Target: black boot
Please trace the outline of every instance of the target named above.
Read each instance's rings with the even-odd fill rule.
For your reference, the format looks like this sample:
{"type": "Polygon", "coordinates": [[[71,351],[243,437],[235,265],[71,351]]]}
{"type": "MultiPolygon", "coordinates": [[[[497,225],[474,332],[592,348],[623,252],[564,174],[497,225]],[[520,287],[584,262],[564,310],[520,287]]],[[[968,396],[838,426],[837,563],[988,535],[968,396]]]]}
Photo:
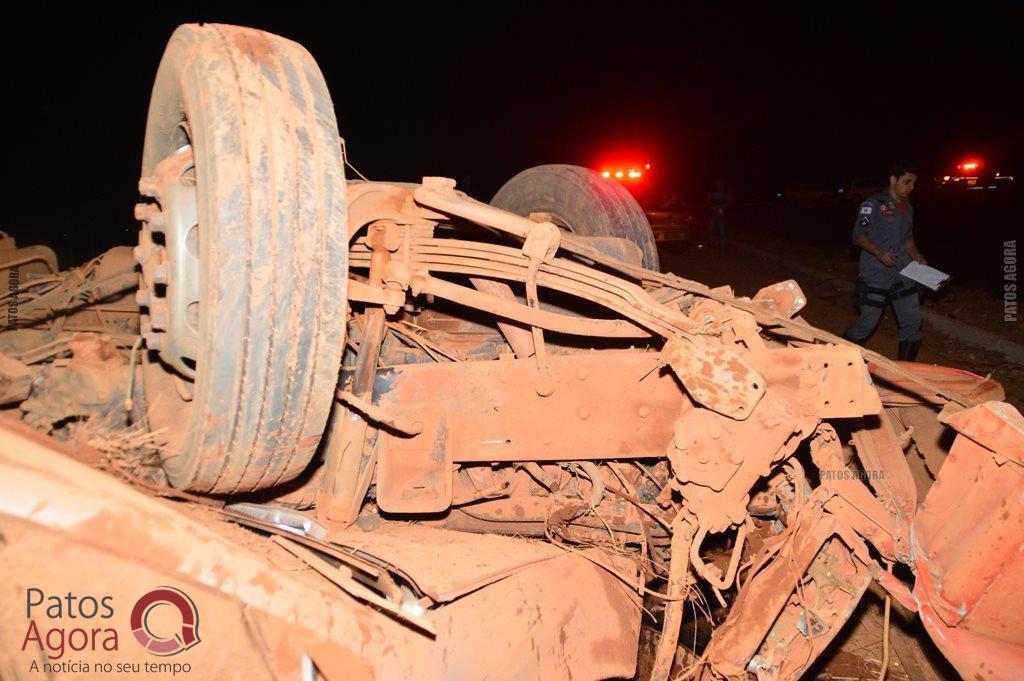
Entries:
{"type": "Polygon", "coordinates": [[[897,359],[901,361],[915,361],[917,357],[921,344],[921,339],[910,341],[899,341],[898,348],[897,359]]]}
{"type": "Polygon", "coordinates": [[[849,328],[842,334],[842,338],[852,343],[863,346],[866,342],[867,338],[858,339],[854,338],[850,335],[849,328]]]}

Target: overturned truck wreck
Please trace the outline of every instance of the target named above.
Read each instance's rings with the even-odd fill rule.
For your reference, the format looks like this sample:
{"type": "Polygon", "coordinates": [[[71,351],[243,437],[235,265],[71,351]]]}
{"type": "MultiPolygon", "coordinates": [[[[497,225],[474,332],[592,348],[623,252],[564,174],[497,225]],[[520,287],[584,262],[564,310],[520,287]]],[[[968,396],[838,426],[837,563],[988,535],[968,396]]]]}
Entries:
{"type": "Polygon", "coordinates": [[[300,45],[254,29],[189,24],[175,31],[161,64],[150,104],[137,216],[143,227],[133,256],[117,248],[86,267],[62,273],[45,253],[0,250],[5,272],[19,267],[18,314],[0,332],[3,405],[29,425],[73,444],[58,444],[7,420],[0,449],[0,500],[10,571],[59,569],[10,556],[40,527],[50,542],[80,542],[76,555],[141,546],[148,569],[203,588],[245,611],[250,648],[263,649],[260,677],[293,678],[303,660],[328,678],[631,677],[636,673],[642,619],[660,632],[644,673],[656,680],[677,677],[792,679],[802,676],[844,626],[872,581],[921,618],[936,644],[965,678],[1010,678],[1024,666],[1024,629],[1018,593],[1024,584],[1024,421],[996,383],[959,370],[888,360],[800,320],[807,298],[794,280],[770,284],[748,299],[658,270],[657,249],[643,213],[622,187],[580,167],[543,165],[515,176],[488,205],[469,198],[443,177],[416,184],[347,180],[333,107],[316,63],[300,45]],[[339,587],[333,594],[262,565],[255,556],[164,504],[130,490],[124,482],[255,529],[339,587]],[[679,632],[687,609],[703,609],[711,628],[697,647],[679,632]],[[62,451],[115,474],[85,470],[62,451]]]}

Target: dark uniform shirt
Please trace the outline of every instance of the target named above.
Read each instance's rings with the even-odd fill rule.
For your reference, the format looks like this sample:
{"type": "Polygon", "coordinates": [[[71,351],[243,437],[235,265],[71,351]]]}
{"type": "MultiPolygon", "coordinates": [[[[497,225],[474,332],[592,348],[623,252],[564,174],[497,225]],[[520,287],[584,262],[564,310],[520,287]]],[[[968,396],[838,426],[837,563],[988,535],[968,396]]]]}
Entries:
{"type": "Polygon", "coordinates": [[[888,289],[896,282],[900,271],[912,260],[905,245],[913,236],[913,210],[909,200],[904,200],[900,206],[888,190],[884,190],[865,200],[860,206],[851,238],[856,245],[861,235],[867,235],[868,239],[880,249],[893,251],[896,255],[896,265],[889,268],[876,256],[862,249],[859,264],[859,277],[865,280],[868,285],[875,288],[888,289]]]}

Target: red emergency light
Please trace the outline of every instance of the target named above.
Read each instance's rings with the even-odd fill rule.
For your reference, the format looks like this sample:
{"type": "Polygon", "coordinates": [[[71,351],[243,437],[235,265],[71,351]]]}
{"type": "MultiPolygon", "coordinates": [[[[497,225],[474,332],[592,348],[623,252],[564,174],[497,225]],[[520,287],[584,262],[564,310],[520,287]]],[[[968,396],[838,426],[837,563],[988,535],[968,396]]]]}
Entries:
{"type": "Polygon", "coordinates": [[[982,160],[977,158],[968,158],[956,165],[957,169],[963,173],[968,174],[973,174],[978,172],[984,165],[982,160]]]}
{"type": "Polygon", "coordinates": [[[643,164],[636,163],[628,164],[618,164],[606,166],[601,171],[601,176],[606,179],[614,179],[621,182],[636,182],[641,180],[644,176],[646,171],[650,171],[652,165],[648,162],[643,164]]]}

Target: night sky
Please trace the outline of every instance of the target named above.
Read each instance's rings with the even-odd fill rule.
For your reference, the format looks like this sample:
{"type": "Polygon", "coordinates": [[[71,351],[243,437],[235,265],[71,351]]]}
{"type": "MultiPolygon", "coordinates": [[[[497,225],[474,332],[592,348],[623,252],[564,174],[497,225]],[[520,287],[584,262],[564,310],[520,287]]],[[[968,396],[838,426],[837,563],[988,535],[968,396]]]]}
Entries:
{"type": "Polygon", "coordinates": [[[383,3],[345,13],[346,2],[305,6],[294,2],[233,10],[195,2],[140,4],[134,14],[102,8],[68,14],[63,5],[39,5],[32,15],[6,17],[2,26],[4,155],[7,167],[0,202],[0,227],[23,243],[50,243],[69,266],[119,243],[133,243],[137,228],[131,217],[150,87],[165,43],[176,24],[213,20],[259,27],[305,44],[324,70],[352,162],[371,179],[415,180],[425,174],[454,176],[473,196],[487,200],[505,179],[528,166],[556,162],[595,166],[626,156],[651,160],[660,189],[696,197],[715,176],[726,177],[739,198],[769,195],[789,182],[831,184],[883,173],[894,159],[915,159],[929,176],[938,175],[964,154],[979,154],[1003,172],[1022,172],[1021,11],[998,5],[938,9],[933,5],[845,3],[840,11],[818,7],[619,3],[476,3],[464,5],[383,3]]]}

